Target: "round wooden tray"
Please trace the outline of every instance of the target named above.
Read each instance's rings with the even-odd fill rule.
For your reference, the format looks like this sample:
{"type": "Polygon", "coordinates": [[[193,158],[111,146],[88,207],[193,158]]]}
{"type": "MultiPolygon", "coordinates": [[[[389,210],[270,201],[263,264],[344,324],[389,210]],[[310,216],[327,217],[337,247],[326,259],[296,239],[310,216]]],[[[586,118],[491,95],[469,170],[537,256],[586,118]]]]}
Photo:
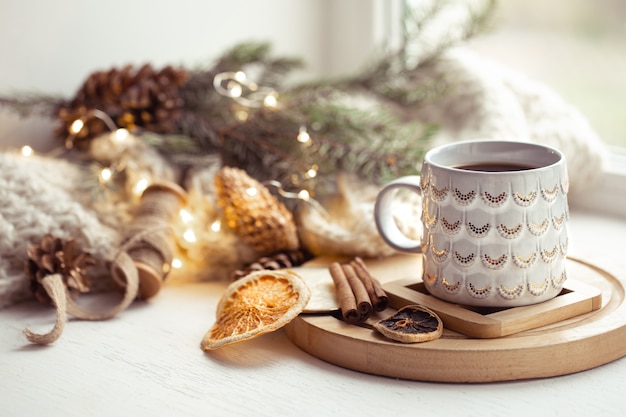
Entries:
{"type": "MultiPolygon", "coordinates": [[[[507,336],[493,339],[475,339],[446,329],[441,339],[419,344],[403,344],[390,341],[369,328],[350,325],[330,315],[301,315],[291,322],[285,329],[287,335],[294,344],[315,357],[342,367],[371,374],[412,380],[446,382],[487,382],[549,377],[587,370],[626,356],[626,304],[624,300],[624,286],[617,277],[597,266],[580,261],[572,261],[572,267],[568,267],[568,275],[600,289],[602,293],[602,304],[599,309],[557,323],[507,336]]],[[[383,311],[382,318],[388,313],[383,311]]]]}

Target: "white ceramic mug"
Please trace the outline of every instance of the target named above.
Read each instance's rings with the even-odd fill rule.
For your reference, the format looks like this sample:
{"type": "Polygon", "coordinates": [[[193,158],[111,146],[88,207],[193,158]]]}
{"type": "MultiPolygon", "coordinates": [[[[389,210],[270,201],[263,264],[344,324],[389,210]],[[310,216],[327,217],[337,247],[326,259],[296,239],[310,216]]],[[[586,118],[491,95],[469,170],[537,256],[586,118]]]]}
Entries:
{"type": "Polygon", "coordinates": [[[472,141],[452,143],[430,150],[425,155],[420,176],[408,176],[396,179],[383,187],[376,200],[375,219],[379,233],[390,246],[401,251],[423,253],[424,259],[422,277],[425,287],[433,296],[456,304],[490,307],[507,307],[535,304],[552,298],[560,293],[566,278],[566,256],[568,239],[566,223],[569,217],[567,194],[569,185],[565,159],[562,153],[555,149],[541,145],[510,141],[472,141]],[[423,234],[419,242],[402,234],[392,216],[395,193],[400,188],[421,194],[423,234]]]}

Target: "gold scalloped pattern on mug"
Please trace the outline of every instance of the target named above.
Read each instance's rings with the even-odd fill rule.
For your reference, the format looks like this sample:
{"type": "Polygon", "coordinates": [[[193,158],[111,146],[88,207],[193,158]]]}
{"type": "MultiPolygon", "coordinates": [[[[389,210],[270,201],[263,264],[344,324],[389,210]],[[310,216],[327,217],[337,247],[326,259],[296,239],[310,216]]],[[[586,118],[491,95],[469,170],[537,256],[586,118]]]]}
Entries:
{"type": "MultiPolygon", "coordinates": [[[[557,232],[562,231],[569,218],[567,202],[563,211],[559,205],[551,208],[552,214],[545,218],[534,218],[530,220],[526,209],[536,205],[540,199],[551,205],[561,196],[566,197],[569,185],[566,179],[562,182],[543,184],[534,189],[513,190],[507,189],[501,192],[492,192],[478,189],[470,190],[465,187],[457,187],[449,184],[437,189],[435,178],[429,171],[426,176],[421,176],[420,185],[424,191],[422,217],[425,227],[432,231],[436,229],[449,236],[457,235],[464,227],[469,237],[482,238],[499,236],[509,240],[520,238],[525,233],[524,228],[534,237],[540,237],[553,230],[557,232]],[[509,197],[515,205],[524,209],[524,222],[509,224],[492,223],[488,218],[472,218],[469,207],[479,199],[487,206],[493,208],[504,207],[509,201],[509,197]],[[465,214],[442,217],[441,207],[448,204],[457,206],[465,214]],[[490,235],[492,228],[497,230],[498,234],[490,235]],[[486,224],[475,224],[482,219],[486,224]]],[[[460,269],[474,265],[479,257],[484,268],[501,271],[511,260],[517,270],[529,270],[538,264],[540,257],[545,264],[553,264],[557,258],[565,257],[568,250],[568,241],[566,236],[552,248],[539,248],[512,253],[506,252],[499,256],[493,257],[479,249],[473,250],[464,246],[457,251],[453,244],[438,249],[431,234],[424,244],[424,253],[430,253],[434,261],[442,265],[446,262],[452,262],[460,269]]],[[[548,275],[538,281],[525,280],[511,288],[506,285],[496,285],[480,280],[476,283],[450,281],[438,272],[431,274],[423,272],[423,280],[426,285],[439,287],[448,294],[458,294],[464,288],[471,297],[481,299],[496,295],[508,300],[513,300],[524,295],[544,296],[551,287],[561,288],[567,277],[565,271],[548,275]]]]}
{"type": "Polygon", "coordinates": [[[471,191],[465,194],[462,193],[458,188],[454,188],[453,193],[454,198],[457,204],[463,206],[467,206],[473,203],[477,194],[474,190],[471,191]]]}
{"type": "Polygon", "coordinates": [[[567,213],[563,212],[560,216],[553,216],[552,219],[553,226],[556,231],[560,230],[563,226],[567,217],[567,213]]]}
{"type": "Polygon", "coordinates": [[[513,198],[516,204],[523,207],[528,207],[534,203],[536,199],[538,194],[537,191],[533,191],[526,195],[522,195],[521,193],[517,192],[513,193],[513,198]]]}
{"type": "Polygon", "coordinates": [[[454,235],[458,233],[461,229],[461,224],[462,226],[461,220],[457,220],[453,222],[448,221],[446,218],[441,218],[440,222],[442,230],[447,234],[450,235],[454,235]]]}
{"type": "Polygon", "coordinates": [[[432,229],[436,226],[438,219],[438,217],[436,213],[431,215],[428,204],[425,204],[425,206],[423,210],[423,220],[427,229],[432,229]]]}
{"type": "Polygon", "coordinates": [[[503,192],[497,195],[493,195],[487,192],[482,192],[481,197],[485,204],[490,207],[499,207],[505,204],[508,198],[507,192],[503,192]]]}
{"type": "Polygon", "coordinates": [[[543,198],[546,202],[550,203],[554,201],[558,195],[559,191],[559,184],[555,184],[553,188],[550,190],[546,188],[542,188],[541,190],[541,194],[543,198]]]}
{"type": "Polygon", "coordinates": [[[481,226],[477,226],[472,223],[468,221],[467,223],[466,221],[466,227],[467,231],[470,236],[480,238],[485,237],[488,233],[491,227],[491,223],[487,223],[481,226]]]}
{"type": "Polygon", "coordinates": [[[523,225],[522,224],[518,224],[514,226],[511,228],[509,228],[502,224],[497,225],[497,229],[499,233],[503,238],[510,239],[514,239],[518,237],[521,233],[523,229],[523,225]]]}
{"type": "Polygon", "coordinates": [[[538,256],[537,252],[531,252],[531,254],[525,257],[521,256],[520,254],[516,253],[512,255],[512,260],[516,266],[522,269],[528,269],[536,263],[538,256]]]}
{"type": "Polygon", "coordinates": [[[432,235],[431,237],[430,246],[430,250],[434,259],[438,262],[440,263],[444,262],[447,258],[450,251],[446,248],[440,249],[442,250],[437,249],[432,240],[432,235]]]}
{"type": "Polygon", "coordinates": [[[511,300],[518,298],[523,293],[524,287],[522,284],[519,284],[512,288],[508,288],[503,285],[498,286],[497,289],[499,295],[506,299],[511,300]]]}
{"type": "Polygon", "coordinates": [[[425,192],[427,192],[429,187],[429,174],[422,174],[420,177],[420,188],[425,192]]]}
{"type": "Polygon", "coordinates": [[[430,249],[430,244],[428,240],[425,240],[421,242],[421,246],[423,254],[424,253],[428,253],[428,252],[430,249]]]}
{"type": "Polygon", "coordinates": [[[450,282],[444,277],[442,280],[442,285],[445,291],[452,294],[457,294],[455,293],[461,292],[460,291],[462,287],[462,283],[460,282],[450,282]]]}
{"type": "Polygon", "coordinates": [[[445,200],[449,192],[449,187],[445,186],[439,189],[436,188],[434,184],[430,184],[430,189],[431,195],[433,200],[437,202],[441,202],[445,200]]]}
{"type": "Polygon", "coordinates": [[[552,263],[556,258],[559,253],[559,245],[557,244],[550,250],[545,249],[541,250],[541,256],[542,260],[546,263],[552,263]]]}
{"type": "Polygon", "coordinates": [[[529,232],[535,236],[540,236],[544,234],[548,229],[549,224],[549,220],[547,218],[543,220],[541,224],[537,224],[530,221],[527,225],[529,232]]]}
{"type": "Polygon", "coordinates": [[[428,272],[424,272],[423,276],[423,280],[427,283],[432,286],[433,285],[437,282],[438,276],[436,273],[432,274],[428,274],[428,272]]]}
{"type": "Polygon", "coordinates": [[[527,286],[530,293],[535,296],[540,296],[542,295],[548,290],[550,282],[549,280],[544,278],[544,280],[540,283],[539,284],[531,282],[528,282],[527,286]]]}
{"type": "Polygon", "coordinates": [[[488,254],[484,254],[480,257],[484,266],[490,269],[498,270],[503,268],[506,264],[508,262],[508,258],[507,254],[503,254],[497,258],[491,258],[488,254]]]}
{"type": "Polygon", "coordinates": [[[567,278],[567,275],[566,270],[562,270],[564,271],[556,276],[553,275],[551,278],[551,282],[552,286],[556,289],[558,289],[562,287],[567,278]]]}
{"type": "Polygon", "coordinates": [[[468,283],[466,288],[468,292],[472,297],[482,299],[487,297],[491,294],[492,290],[492,288],[490,285],[486,285],[483,287],[478,288],[474,286],[472,282],[468,283]]]}
{"type": "Polygon", "coordinates": [[[466,256],[461,255],[458,251],[454,251],[453,254],[453,258],[458,265],[463,266],[467,266],[472,265],[475,260],[477,255],[473,252],[466,256]]]}

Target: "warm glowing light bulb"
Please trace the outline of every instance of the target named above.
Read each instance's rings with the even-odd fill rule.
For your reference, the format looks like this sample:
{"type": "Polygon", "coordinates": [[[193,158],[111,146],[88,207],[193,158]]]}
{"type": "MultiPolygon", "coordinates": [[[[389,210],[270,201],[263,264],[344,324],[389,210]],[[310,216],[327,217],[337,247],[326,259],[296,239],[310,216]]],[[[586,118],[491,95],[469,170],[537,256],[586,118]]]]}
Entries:
{"type": "Polygon", "coordinates": [[[307,176],[310,178],[315,178],[317,175],[317,166],[312,166],[307,172],[307,176]]]}
{"type": "Polygon", "coordinates": [[[277,102],[277,98],[274,94],[270,94],[266,96],[264,100],[264,104],[266,107],[273,108],[277,107],[278,101],[277,102]]]}
{"type": "Polygon", "coordinates": [[[245,122],[248,118],[249,115],[247,111],[243,110],[237,110],[234,115],[237,120],[241,122],[245,122]]]}
{"type": "Polygon", "coordinates": [[[121,128],[115,131],[114,137],[117,142],[122,142],[126,140],[129,136],[129,133],[127,129],[121,128]]]}
{"type": "Polygon", "coordinates": [[[239,82],[239,83],[243,83],[246,82],[247,76],[246,78],[246,74],[242,71],[237,71],[234,75],[235,80],[239,82]]]}
{"type": "Polygon", "coordinates": [[[210,227],[213,232],[219,232],[221,229],[221,221],[219,220],[217,220],[213,222],[210,227]]]}
{"type": "Polygon", "coordinates": [[[148,187],[149,183],[148,179],[145,178],[141,178],[143,179],[138,180],[133,189],[133,192],[137,195],[141,195],[146,188],[148,187]]]}
{"type": "Polygon", "coordinates": [[[21,153],[24,157],[28,157],[32,156],[34,152],[33,150],[30,146],[26,145],[21,148],[21,153]]]}
{"type": "Polygon", "coordinates": [[[183,265],[182,261],[180,259],[176,258],[173,258],[171,264],[172,268],[177,269],[181,269],[183,265]]]}
{"type": "Polygon", "coordinates": [[[310,136],[307,131],[305,127],[301,127],[297,136],[297,138],[298,142],[302,143],[306,143],[310,141],[310,136]]]}
{"type": "Polygon", "coordinates": [[[183,234],[183,236],[184,240],[190,243],[195,243],[197,240],[197,238],[194,231],[191,229],[187,229],[183,234]]]}
{"type": "Polygon", "coordinates": [[[243,90],[240,84],[237,83],[233,81],[232,81],[228,83],[227,87],[228,93],[229,93],[231,97],[236,98],[241,97],[243,90]]]}
{"type": "Polygon", "coordinates": [[[193,217],[190,212],[185,209],[181,209],[179,212],[179,217],[180,215],[181,221],[185,224],[186,224],[190,223],[193,219],[193,217]]]}
{"type": "Polygon", "coordinates": [[[107,168],[103,168],[100,173],[100,177],[102,181],[107,182],[111,179],[112,175],[112,173],[111,169],[107,168]]]}
{"type": "Polygon", "coordinates": [[[84,122],[80,119],[77,119],[71,124],[69,130],[71,134],[77,134],[81,131],[84,126],[84,122]]]}
{"type": "Polygon", "coordinates": [[[301,190],[297,195],[299,199],[306,201],[307,201],[310,199],[310,195],[308,191],[306,190],[301,190]]]}
{"type": "Polygon", "coordinates": [[[258,191],[256,188],[252,187],[251,187],[247,189],[246,190],[246,194],[251,197],[255,197],[257,195],[258,191]]]}

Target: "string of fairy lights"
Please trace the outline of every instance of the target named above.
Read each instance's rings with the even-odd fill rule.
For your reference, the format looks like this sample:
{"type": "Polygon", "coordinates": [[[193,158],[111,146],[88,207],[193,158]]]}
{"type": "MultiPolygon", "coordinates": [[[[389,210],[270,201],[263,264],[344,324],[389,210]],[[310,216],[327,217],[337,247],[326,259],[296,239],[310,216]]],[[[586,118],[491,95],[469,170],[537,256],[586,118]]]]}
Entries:
{"type": "MultiPolygon", "coordinates": [[[[280,105],[277,92],[273,88],[259,86],[255,83],[250,81],[243,71],[218,73],[214,78],[214,88],[219,94],[231,99],[240,106],[233,110],[235,119],[242,122],[248,119],[248,110],[261,108],[278,109],[280,105]]],[[[65,142],[65,149],[72,149],[77,135],[87,128],[86,123],[92,118],[100,119],[110,131],[101,138],[107,140],[111,146],[117,149],[132,146],[132,141],[139,140],[125,128],[119,128],[108,114],[98,109],[93,109],[70,124],[65,142]]],[[[196,220],[197,216],[192,207],[186,206],[181,208],[178,214],[177,224],[173,225],[176,232],[176,239],[184,249],[198,242],[199,224],[196,220]]],[[[294,192],[285,190],[283,184],[273,179],[262,184],[274,188],[278,194],[287,199],[293,199],[305,202],[326,216],[326,210],[313,198],[305,187],[294,192]]],[[[109,187],[120,173],[129,167],[118,165],[115,160],[110,162],[108,166],[100,167],[98,174],[98,183],[101,188],[109,187]]],[[[134,177],[134,184],[130,184],[130,188],[137,200],[154,179],[140,173],[134,177]]],[[[304,147],[311,146],[313,139],[305,126],[301,126],[294,139],[304,147]]],[[[305,179],[314,179],[318,174],[318,165],[312,164],[300,175],[305,179]]],[[[210,232],[219,233],[222,227],[221,219],[217,218],[208,224],[210,232]]],[[[28,145],[24,145],[20,151],[21,155],[27,158],[35,155],[34,149],[28,145]]],[[[182,257],[174,257],[170,266],[175,269],[181,269],[185,266],[182,257]]],[[[253,187],[244,191],[253,199],[259,191],[253,187]]]]}

